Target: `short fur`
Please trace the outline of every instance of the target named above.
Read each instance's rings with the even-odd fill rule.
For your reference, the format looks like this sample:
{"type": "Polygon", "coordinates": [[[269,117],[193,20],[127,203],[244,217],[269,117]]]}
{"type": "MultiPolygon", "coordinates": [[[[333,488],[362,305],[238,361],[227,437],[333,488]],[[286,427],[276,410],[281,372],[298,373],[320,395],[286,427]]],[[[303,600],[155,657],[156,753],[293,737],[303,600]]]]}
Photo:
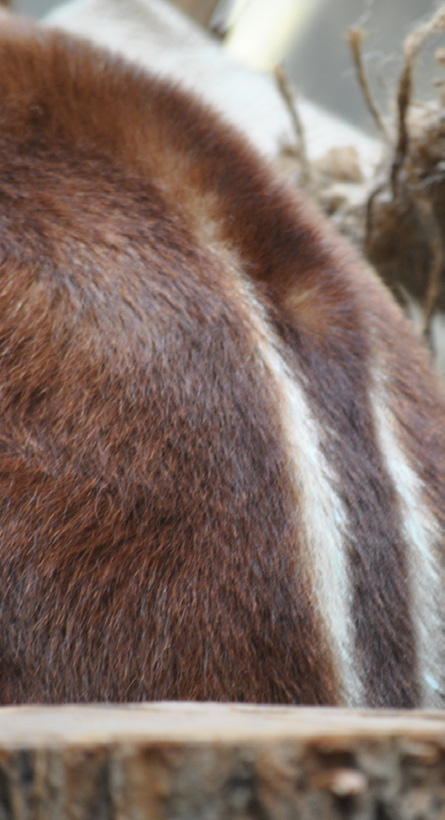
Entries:
{"type": "Polygon", "coordinates": [[[445,401],[420,345],[382,285],[307,203],[281,186],[246,143],[191,96],[73,38],[10,19],[0,30],[0,699],[2,703],[161,699],[182,699],[391,706],[442,705],[444,696],[443,613],[445,449],[445,401]]]}

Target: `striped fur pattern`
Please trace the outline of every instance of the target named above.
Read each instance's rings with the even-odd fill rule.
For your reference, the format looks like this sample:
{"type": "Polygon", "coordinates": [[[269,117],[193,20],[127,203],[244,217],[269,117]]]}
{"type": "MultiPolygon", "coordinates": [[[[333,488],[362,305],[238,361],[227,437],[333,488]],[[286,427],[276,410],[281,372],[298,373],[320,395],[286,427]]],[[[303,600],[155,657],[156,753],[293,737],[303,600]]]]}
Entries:
{"type": "Polygon", "coordinates": [[[444,705],[445,681],[443,580],[444,576],[445,405],[443,392],[408,324],[378,280],[308,204],[283,186],[240,138],[191,96],[77,40],[12,19],[0,31],[0,686],[2,703],[164,699],[182,699],[403,707],[444,705]]]}

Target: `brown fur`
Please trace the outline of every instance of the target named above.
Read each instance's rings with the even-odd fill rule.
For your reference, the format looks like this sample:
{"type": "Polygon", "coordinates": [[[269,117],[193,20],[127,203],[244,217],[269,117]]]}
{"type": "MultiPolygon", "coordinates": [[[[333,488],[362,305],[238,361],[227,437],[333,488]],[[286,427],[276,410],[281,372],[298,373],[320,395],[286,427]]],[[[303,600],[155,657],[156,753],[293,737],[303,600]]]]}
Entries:
{"type": "Polygon", "coordinates": [[[351,522],[344,542],[353,575],[352,615],[358,664],[370,705],[411,706],[419,702],[419,676],[404,543],[396,494],[377,445],[368,388],[374,363],[387,372],[389,398],[404,447],[425,486],[425,502],[443,530],[445,402],[412,333],[382,287],[306,203],[284,190],[240,138],[189,96],[71,38],[13,21],[1,24],[0,47],[0,577],[3,593],[0,614],[0,700],[4,703],[79,700],[201,699],[335,704],[343,700],[335,664],[307,574],[301,532],[302,496],[292,474],[273,381],[262,360],[253,310],[265,314],[290,372],[303,381],[309,406],[326,435],[324,455],[342,479],[339,493],[351,522]]]}

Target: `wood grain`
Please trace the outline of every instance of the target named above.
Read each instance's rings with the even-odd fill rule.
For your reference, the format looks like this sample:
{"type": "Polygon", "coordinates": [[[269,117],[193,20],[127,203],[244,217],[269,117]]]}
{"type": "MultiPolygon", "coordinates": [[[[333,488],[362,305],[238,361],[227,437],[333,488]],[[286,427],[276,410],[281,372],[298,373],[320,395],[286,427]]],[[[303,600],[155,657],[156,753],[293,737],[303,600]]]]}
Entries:
{"type": "Polygon", "coordinates": [[[254,820],[281,820],[349,817],[355,820],[431,820],[442,820],[445,815],[445,712],[361,712],[341,710],[181,703],[159,703],[121,707],[113,706],[12,707],[0,709],[0,818],[11,818],[72,818],[176,820],[254,820]]]}

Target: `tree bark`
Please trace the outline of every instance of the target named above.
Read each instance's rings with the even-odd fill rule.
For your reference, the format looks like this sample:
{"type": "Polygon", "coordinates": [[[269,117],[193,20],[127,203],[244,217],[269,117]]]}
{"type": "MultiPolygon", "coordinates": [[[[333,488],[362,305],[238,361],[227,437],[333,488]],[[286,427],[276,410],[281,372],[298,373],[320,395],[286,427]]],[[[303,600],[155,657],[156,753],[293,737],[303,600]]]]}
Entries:
{"type": "Polygon", "coordinates": [[[0,818],[102,820],[278,820],[328,820],[345,817],[356,820],[442,820],[445,816],[445,713],[388,713],[302,708],[177,703],[128,706],[101,706],[17,707],[0,709],[0,818]]]}

